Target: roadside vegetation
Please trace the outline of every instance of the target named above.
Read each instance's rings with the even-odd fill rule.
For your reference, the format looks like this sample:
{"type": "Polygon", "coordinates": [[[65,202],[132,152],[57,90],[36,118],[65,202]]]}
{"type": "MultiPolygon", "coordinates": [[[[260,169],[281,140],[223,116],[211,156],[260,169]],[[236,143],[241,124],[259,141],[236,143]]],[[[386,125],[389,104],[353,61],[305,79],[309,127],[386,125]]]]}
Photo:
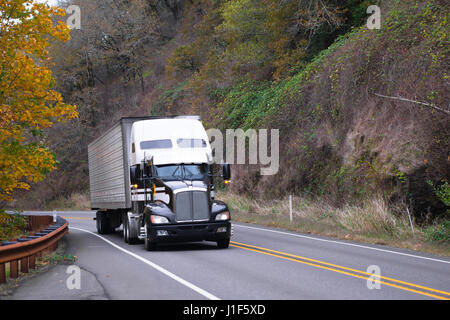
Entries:
{"type": "Polygon", "coordinates": [[[26,234],[27,221],[25,216],[20,215],[19,211],[12,215],[8,214],[4,212],[0,212],[0,243],[3,241],[9,241],[13,239],[16,239],[26,234]]]}
{"type": "Polygon", "coordinates": [[[71,194],[71,195],[67,197],[63,196],[59,196],[57,199],[50,200],[43,205],[43,210],[71,211],[84,211],[91,210],[90,203],[89,194],[85,192],[76,192],[71,194]]]}
{"type": "Polygon", "coordinates": [[[47,174],[43,182],[32,181],[30,191],[16,192],[10,206],[31,209],[88,208],[87,193],[88,186],[87,145],[122,116],[182,114],[200,114],[208,128],[280,129],[280,171],[275,176],[261,176],[259,166],[233,166],[232,183],[224,196],[234,207],[237,219],[293,227],[284,222],[288,195],[294,194],[296,227],[301,231],[398,245],[448,248],[450,215],[449,203],[450,121],[448,102],[450,98],[448,88],[449,24],[450,4],[443,0],[394,0],[376,1],[354,0],[337,1],[331,0],[251,0],[141,1],[79,0],[65,1],[63,5],[78,4],[83,12],[82,29],[70,31],[71,40],[67,42],[53,41],[49,51],[54,63],[51,69],[55,78],[55,88],[69,105],[77,105],[78,116],[68,123],[55,125],[43,131],[46,143],[59,161],[59,169],[47,174]],[[366,27],[368,5],[380,5],[382,17],[381,30],[371,30],[366,27]],[[411,214],[416,232],[412,235],[406,211],[407,207],[411,214]]]}
{"type": "Polygon", "coordinates": [[[51,8],[44,4],[34,3],[30,1],[0,1],[1,22],[0,39],[0,68],[1,72],[0,81],[0,200],[11,200],[12,192],[16,190],[28,190],[31,183],[42,181],[47,173],[57,168],[57,161],[45,142],[44,130],[52,127],[54,123],[67,121],[77,116],[75,106],[64,103],[61,94],[54,90],[54,80],[50,67],[48,48],[51,40],[62,41],[69,41],[69,29],[66,24],[60,23],[54,26],[52,22],[52,17],[66,15],[63,9],[51,8]]]}
{"type": "Polygon", "coordinates": [[[252,223],[309,234],[329,237],[346,240],[399,247],[446,256],[450,256],[450,227],[447,220],[431,226],[421,226],[413,223],[414,233],[412,231],[407,214],[404,208],[389,208],[380,197],[367,202],[362,206],[353,206],[349,205],[339,208],[305,197],[293,196],[293,221],[290,221],[289,201],[288,197],[270,201],[263,201],[259,199],[253,199],[227,191],[217,192],[216,198],[226,201],[230,208],[233,221],[252,223]]]}

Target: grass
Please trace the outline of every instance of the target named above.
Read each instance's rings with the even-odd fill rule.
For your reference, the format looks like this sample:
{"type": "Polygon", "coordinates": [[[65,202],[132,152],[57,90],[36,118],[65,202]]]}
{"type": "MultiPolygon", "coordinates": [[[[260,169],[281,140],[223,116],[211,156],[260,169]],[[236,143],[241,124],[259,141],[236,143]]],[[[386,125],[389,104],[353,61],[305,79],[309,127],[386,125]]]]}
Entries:
{"type": "Polygon", "coordinates": [[[68,197],[61,196],[54,200],[47,202],[45,206],[45,210],[71,211],[84,211],[91,210],[90,204],[89,193],[87,192],[82,193],[78,192],[72,194],[68,197]]]}
{"type": "Polygon", "coordinates": [[[443,220],[442,222],[433,224],[425,229],[424,232],[425,237],[430,241],[439,242],[450,242],[450,220],[443,220]]]}
{"type": "MultiPolygon", "coordinates": [[[[37,257],[36,262],[36,267],[41,267],[45,266],[49,264],[70,264],[74,263],[77,259],[77,256],[74,256],[70,254],[64,254],[57,252],[52,252],[52,253],[44,255],[40,257],[37,257]]],[[[10,275],[10,263],[8,262],[6,263],[5,264],[5,268],[6,278],[9,279],[10,275]]],[[[20,271],[21,266],[21,262],[19,259],[18,264],[18,266],[19,274],[23,274],[20,271]]]]}
{"type": "Polygon", "coordinates": [[[22,200],[16,202],[7,208],[17,210],[18,207],[21,210],[44,210],[49,211],[53,210],[64,211],[86,211],[91,210],[89,191],[85,191],[83,192],[75,192],[68,196],[60,196],[55,199],[45,201],[44,205],[34,206],[29,206],[30,201],[26,201],[22,200]]]}
{"type": "MultiPolygon", "coordinates": [[[[385,202],[379,197],[375,197],[360,206],[349,204],[341,208],[336,208],[323,201],[318,200],[314,201],[310,199],[293,196],[293,221],[290,223],[288,198],[277,200],[252,199],[226,191],[218,191],[216,198],[225,201],[231,210],[233,221],[252,223],[304,233],[382,245],[386,245],[428,252],[446,256],[450,256],[450,241],[442,241],[442,236],[436,237],[441,241],[432,241],[429,235],[432,231],[414,224],[414,235],[411,230],[407,214],[394,214],[402,211],[397,208],[389,208],[385,202]]],[[[441,234],[444,226],[440,225],[435,227],[441,234]]]]}
{"type": "Polygon", "coordinates": [[[43,264],[48,264],[46,263],[55,264],[65,264],[69,263],[70,264],[74,263],[77,259],[77,256],[76,256],[69,254],[51,253],[53,254],[43,256],[39,258],[39,262],[43,264]]]}

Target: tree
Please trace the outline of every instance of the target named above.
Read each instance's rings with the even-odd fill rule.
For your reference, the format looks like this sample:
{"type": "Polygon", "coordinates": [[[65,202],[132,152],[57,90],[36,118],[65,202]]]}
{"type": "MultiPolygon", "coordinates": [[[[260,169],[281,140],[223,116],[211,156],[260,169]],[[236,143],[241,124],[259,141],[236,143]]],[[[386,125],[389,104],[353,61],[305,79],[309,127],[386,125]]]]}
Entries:
{"type": "Polygon", "coordinates": [[[216,28],[216,32],[218,32],[226,42],[227,46],[223,57],[228,60],[233,65],[233,69],[239,73],[245,73],[251,70],[255,70],[271,64],[273,58],[271,50],[267,50],[270,39],[270,35],[265,24],[268,14],[267,7],[258,0],[234,0],[236,1],[225,2],[222,7],[222,14],[223,22],[216,28]]]}
{"type": "Polygon", "coordinates": [[[76,107],[65,103],[59,93],[52,89],[54,85],[54,80],[49,67],[51,63],[47,49],[49,42],[53,39],[64,41],[69,41],[69,27],[62,22],[54,23],[53,18],[66,15],[64,10],[44,4],[36,3],[32,0],[0,0],[0,182],[0,200],[10,200],[12,192],[17,189],[29,189],[29,183],[41,181],[49,171],[56,169],[57,161],[54,155],[46,145],[44,130],[52,127],[55,122],[64,122],[73,118],[77,117],[76,107]]]}

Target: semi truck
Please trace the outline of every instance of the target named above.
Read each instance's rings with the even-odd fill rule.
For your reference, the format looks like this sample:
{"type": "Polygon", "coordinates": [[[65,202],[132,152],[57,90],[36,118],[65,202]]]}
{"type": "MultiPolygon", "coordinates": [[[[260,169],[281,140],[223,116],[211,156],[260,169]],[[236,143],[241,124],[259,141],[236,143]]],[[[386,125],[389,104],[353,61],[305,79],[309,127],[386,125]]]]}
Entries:
{"type": "Polygon", "coordinates": [[[199,116],[169,116],[165,117],[133,117],[123,118],[94,141],[88,145],[88,155],[91,209],[96,211],[95,221],[98,233],[107,235],[123,225],[123,239],[128,245],[143,241],[146,250],[154,250],[158,244],[176,242],[215,241],[219,248],[228,248],[232,233],[231,218],[228,206],[214,197],[215,178],[220,177],[227,182],[231,179],[230,164],[214,164],[211,146],[206,132],[199,116]]]}

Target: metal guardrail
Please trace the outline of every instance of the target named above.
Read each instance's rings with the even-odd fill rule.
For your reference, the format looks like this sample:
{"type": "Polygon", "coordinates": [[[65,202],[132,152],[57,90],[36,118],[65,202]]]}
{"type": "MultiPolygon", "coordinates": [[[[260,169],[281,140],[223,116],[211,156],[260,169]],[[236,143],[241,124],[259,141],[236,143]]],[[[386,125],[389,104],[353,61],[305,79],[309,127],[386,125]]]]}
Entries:
{"type": "Polygon", "coordinates": [[[27,230],[38,231],[46,227],[51,224],[52,224],[53,220],[53,217],[49,216],[35,216],[31,215],[29,216],[24,216],[26,217],[28,221],[27,230]]]}
{"type": "Polygon", "coordinates": [[[33,231],[41,230],[40,232],[36,232],[34,236],[30,236],[24,239],[18,239],[19,242],[0,246],[0,283],[6,283],[6,263],[9,263],[10,269],[10,278],[17,278],[19,274],[19,263],[21,273],[28,273],[30,269],[35,269],[36,257],[41,256],[43,252],[53,251],[57,249],[58,240],[61,239],[68,230],[68,222],[58,216],[57,222],[52,225],[53,217],[49,216],[27,216],[29,220],[28,228],[33,231]],[[47,227],[43,230],[40,229],[47,227]]]}

